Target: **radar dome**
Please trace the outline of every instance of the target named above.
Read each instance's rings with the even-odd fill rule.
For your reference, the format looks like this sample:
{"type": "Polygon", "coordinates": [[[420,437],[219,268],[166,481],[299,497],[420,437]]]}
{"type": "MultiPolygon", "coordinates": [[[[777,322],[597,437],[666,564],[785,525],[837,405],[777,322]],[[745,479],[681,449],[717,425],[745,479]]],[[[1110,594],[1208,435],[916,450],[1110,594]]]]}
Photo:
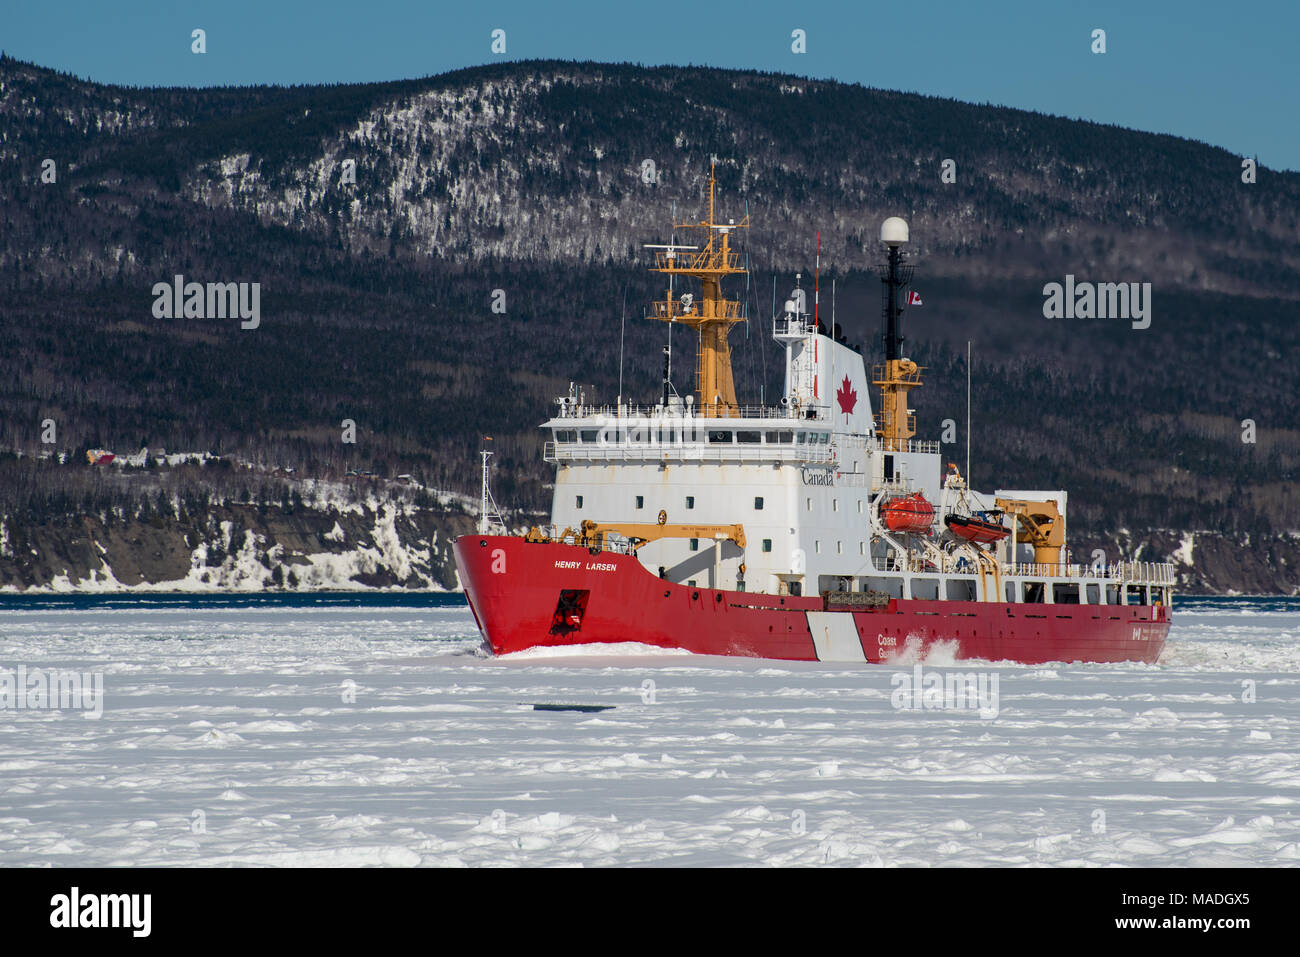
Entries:
{"type": "Polygon", "coordinates": [[[899,217],[889,217],[882,223],[880,236],[882,243],[891,246],[906,244],[909,240],[909,229],[906,221],[899,217]]]}

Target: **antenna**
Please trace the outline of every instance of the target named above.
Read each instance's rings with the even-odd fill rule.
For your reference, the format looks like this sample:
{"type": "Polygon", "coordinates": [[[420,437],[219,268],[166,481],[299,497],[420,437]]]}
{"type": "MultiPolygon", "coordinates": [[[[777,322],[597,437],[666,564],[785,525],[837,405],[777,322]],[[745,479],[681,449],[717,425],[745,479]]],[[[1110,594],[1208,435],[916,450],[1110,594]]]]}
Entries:
{"type": "Polygon", "coordinates": [[[627,283],[625,287],[623,299],[622,316],[620,335],[619,381],[617,409],[621,411],[622,403],[623,376],[624,362],[624,342],[626,319],[627,283]]]}
{"type": "Polygon", "coordinates": [[[970,466],[971,432],[971,350],[972,344],[968,339],[967,375],[967,419],[966,442],[967,446],[966,465],[966,471],[965,476],[968,489],[971,481],[970,466]]]}
{"type": "Polygon", "coordinates": [[[815,278],[814,317],[814,325],[819,326],[819,282],[820,260],[820,231],[818,230],[816,234],[815,278]]]}
{"type": "MultiPolygon", "coordinates": [[[[773,281],[771,313],[774,327],[775,329],[776,315],[775,307],[776,295],[776,288],[777,278],[774,272],[772,277],[773,281]]],[[[788,383],[783,381],[782,388],[783,392],[788,389],[788,383]]],[[[766,353],[763,352],[764,360],[764,380],[766,377],[765,357],[766,353]]],[[[788,369],[787,371],[787,379],[788,377],[788,369]]]]}
{"type": "MultiPolygon", "coordinates": [[[[504,533],[508,530],[491,493],[489,485],[489,458],[493,453],[485,448],[481,450],[482,463],[481,495],[478,528],[478,534],[487,534],[490,526],[489,517],[489,505],[504,533]]],[[[493,441],[491,436],[484,436],[482,441],[487,442],[493,441]]]]}
{"type": "MultiPolygon", "coordinates": [[[[835,388],[836,379],[835,364],[835,353],[834,320],[832,320],[831,339],[831,344],[829,347],[829,355],[830,377],[827,388],[828,396],[828,409],[830,406],[830,399],[829,401],[830,390],[835,388]]],[[[817,259],[819,268],[820,250],[820,235],[818,232],[818,248],[817,259]]]]}
{"type": "MultiPolygon", "coordinates": [[[[669,391],[671,387],[672,339],[673,327],[671,320],[667,323],[667,346],[665,350],[665,363],[663,397],[663,404],[666,411],[668,405],[669,391]]],[[[675,211],[676,205],[674,200],[671,205],[671,215],[674,228],[670,234],[670,242],[676,247],[676,216],[675,211]]],[[[669,273],[669,291],[668,300],[670,304],[674,297],[675,289],[675,274],[669,273]]],[[[675,249],[671,249],[667,255],[670,263],[672,262],[675,249]]]]}

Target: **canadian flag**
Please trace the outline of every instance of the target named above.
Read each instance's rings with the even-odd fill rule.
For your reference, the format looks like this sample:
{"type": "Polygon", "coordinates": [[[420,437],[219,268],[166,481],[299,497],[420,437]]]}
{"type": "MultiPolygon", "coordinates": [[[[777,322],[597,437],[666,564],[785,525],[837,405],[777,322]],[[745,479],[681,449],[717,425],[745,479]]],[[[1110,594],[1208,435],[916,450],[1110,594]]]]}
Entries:
{"type": "Polygon", "coordinates": [[[907,305],[912,305],[919,306],[923,305],[922,300],[918,293],[910,290],[907,305]]]}

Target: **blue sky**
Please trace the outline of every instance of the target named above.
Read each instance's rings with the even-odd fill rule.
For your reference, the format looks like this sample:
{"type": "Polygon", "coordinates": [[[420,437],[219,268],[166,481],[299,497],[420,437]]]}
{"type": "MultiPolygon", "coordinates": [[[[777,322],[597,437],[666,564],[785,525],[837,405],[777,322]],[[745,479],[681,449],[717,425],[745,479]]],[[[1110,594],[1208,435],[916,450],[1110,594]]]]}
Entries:
{"type": "Polygon", "coordinates": [[[13,56],[102,82],[142,85],[282,84],[386,80],[416,77],[501,59],[549,58],[707,65],[792,73],[1016,107],[1185,136],[1258,158],[1265,167],[1300,170],[1300,1],[1237,3],[1209,0],[1079,0],[980,0],[706,3],[672,0],[409,2],[394,0],[206,0],[115,2],[104,0],[8,0],[0,25],[0,48],[13,56]],[[196,26],[207,30],[207,54],[190,53],[190,33],[196,26]],[[506,57],[491,53],[491,32],[506,30],[506,57]],[[1105,29],[1107,53],[1091,53],[1091,32],[1105,29]],[[806,30],[807,53],[792,53],[791,32],[806,30]]]}

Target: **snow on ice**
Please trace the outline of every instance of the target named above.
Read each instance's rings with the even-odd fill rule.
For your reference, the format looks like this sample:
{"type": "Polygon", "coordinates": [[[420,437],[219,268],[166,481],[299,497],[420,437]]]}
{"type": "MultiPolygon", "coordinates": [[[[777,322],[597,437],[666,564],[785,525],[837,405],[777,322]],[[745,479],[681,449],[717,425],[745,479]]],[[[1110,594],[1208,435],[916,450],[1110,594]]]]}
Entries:
{"type": "Polygon", "coordinates": [[[997,674],[1001,691],[999,716],[891,707],[891,677],[907,665],[863,668],[679,655],[657,649],[588,647],[484,658],[468,611],[454,605],[221,607],[159,603],[141,596],[105,607],[12,607],[0,612],[0,666],[103,673],[106,695],[102,719],[51,709],[0,712],[0,864],[13,865],[753,865],[919,866],[968,865],[1293,866],[1300,858],[1300,644],[1300,618],[1273,605],[1224,602],[1181,605],[1161,664],[1020,666],[959,662],[960,670],[997,674]],[[614,705],[601,713],[533,711],[536,702],[614,705]]]}

